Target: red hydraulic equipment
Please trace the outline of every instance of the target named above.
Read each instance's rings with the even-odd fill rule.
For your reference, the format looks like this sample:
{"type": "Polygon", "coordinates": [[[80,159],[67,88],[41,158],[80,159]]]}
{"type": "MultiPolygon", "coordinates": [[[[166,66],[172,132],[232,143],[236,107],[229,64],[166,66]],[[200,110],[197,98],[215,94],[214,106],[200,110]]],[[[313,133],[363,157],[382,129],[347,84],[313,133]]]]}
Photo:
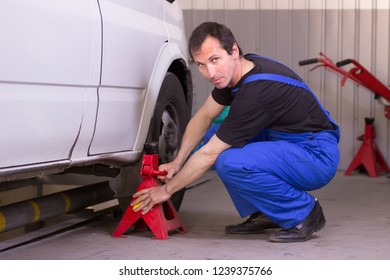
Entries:
{"type": "Polygon", "coordinates": [[[374,139],[376,138],[375,129],[373,123],[375,118],[365,118],[365,134],[362,135],[356,138],[363,142],[360,148],[345,173],[345,175],[349,175],[355,170],[360,167],[364,167],[368,174],[372,177],[376,177],[380,173],[384,172],[388,173],[390,171],[388,166],[384,158],[376,144],[374,139]]]}
{"type": "MultiPolygon", "coordinates": [[[[383,84],[366,69],[359,63],[353,59],[346,59],[341,61],[334,64],[331,59],[330,59],[321,52],[320,53],[320,57],[301,61],[299,63],[300,66],[316,63],[322,63],[309,70],[311,71],[319,67],[324,67],[328,70],[336,72],[343,76],[341,83],[343,87],[348,77],[359,85],[361,85],[375,94],[375,98],[382,97],[386,103],[390,103],[390,89],[383,84]],[[344,69],[340,67],[351,63],[355,66],[348,71],[344,70],[344,69]]],[[[390,105],[385,105],[385,116],[390,119],[390,105]]]]}
{"type": "MultiPolygon", "coordinates": [[[[320,53],[320,58],[317,58],[300,61],[298,65],[305,65],[315,63],[321,63],[310,70],[313,70],[322,66],[329,70],[334,71],[343,75],[343,78],[341,84],[343,86],[348,78],[371,91],[375,94],[375,99],[380,97],[385,104],[385,108],[384,109],[386,118],[390,118],[390,89],[373,76],[370,72],[354,59],[348,59],[340,61],[335,64],[327,57],[322,53],[320,53]],[[348,71],[341,68],[343,65],[351,64],[355,65],[348,71]]],[[[390,173],[390,170],[375,142],[375,137],[374,118],[365,118],[365,134],[358,137],[357,139],[363,141],[361,146],[345,173],[345,175],[348,175],[359,167],[364,167],[370,176],[375,177],[382,172],[390,173]]]]}
{"type": "MultiPolygon", "coordinates": [[[[178,229],[180,233],[186,233],[187,231],[175,208],[170,200],[157,205],[154,205],[152,209],[143,216],[140,211],[134,212],[133,207],[129,205],[113,234],[113,237],[127,237],[122,234],[134,225],[134,230],[145,230],[148,228],[152,231],[155,236],[155,239],[168,239],[169,237],[168,232],[172,230],[178,229]]],[[[145,144],[145,152],[142,159],[141,172],[142,180],[137,190],[137,192],[143,189],[151,188],[162,184],[160,182],[156,177],[160,175],[165,175],[167,172],[158,170],[158,144],[154,142],[149,144],[145,144]]]]}

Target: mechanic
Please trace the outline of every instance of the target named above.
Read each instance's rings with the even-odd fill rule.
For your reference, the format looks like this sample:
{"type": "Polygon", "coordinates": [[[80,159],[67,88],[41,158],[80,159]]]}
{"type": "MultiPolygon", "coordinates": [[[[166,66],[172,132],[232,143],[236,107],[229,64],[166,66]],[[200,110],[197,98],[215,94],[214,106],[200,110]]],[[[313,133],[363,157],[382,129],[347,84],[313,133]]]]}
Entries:
{"type": "Polygon", "coordinates": [[[143,190],[134,194],[135,200],[132,205],[142,202],[141,206],[134,210],[145,214],[156,204],[161,203],[169,199],[173,193],[196,181],[214,165],[219,176],[227,189],[234,204],[241,217],[250,217],[241,224],[226,226],[226,233],[257,233],[272,229],[269,240],[275,242],[299,242],[309,240],[314,232],[319,230],[324,226],[326,221],[319,201],[309,192],[325,186],[335,175],[339,161],[339,152],[338,145],[340,134],[339,128],[310,89],[294,71],[282,64],[271,59],[252,54],[243,55],[242,51],[230,29],[223,25],[213,22],[204,22],[193,31],[189,40],[190,53],[200,72],[215,88],[200,109],[194,114],[187,127],[177,156],[172,162],[160,165],[158,169],[167,171],[167,175],[158,177],[166,183],[161,186],[143,190]],[[227,105],[231,107],[223,123],[213,126],[213,121],[227,105]],[[203,139],[205,144],[192,155],[193,150],[203,139]]]}

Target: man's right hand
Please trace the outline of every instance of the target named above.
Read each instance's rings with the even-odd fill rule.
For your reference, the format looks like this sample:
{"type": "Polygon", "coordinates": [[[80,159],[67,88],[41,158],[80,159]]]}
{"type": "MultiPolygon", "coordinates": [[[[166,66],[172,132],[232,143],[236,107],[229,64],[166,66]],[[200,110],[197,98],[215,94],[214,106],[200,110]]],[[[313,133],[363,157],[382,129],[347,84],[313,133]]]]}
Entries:
{"type": "Polygon", "coordinates": [[[157,178],[162,181],[166,183],[170,180],[171,180],[174,175],[178,173],[182,166],[174,161],[164,164],[162,164],[159,166],[159,170],[161,171],[165,171],[168,173],[165,175],[159,175],[157,178]]]}

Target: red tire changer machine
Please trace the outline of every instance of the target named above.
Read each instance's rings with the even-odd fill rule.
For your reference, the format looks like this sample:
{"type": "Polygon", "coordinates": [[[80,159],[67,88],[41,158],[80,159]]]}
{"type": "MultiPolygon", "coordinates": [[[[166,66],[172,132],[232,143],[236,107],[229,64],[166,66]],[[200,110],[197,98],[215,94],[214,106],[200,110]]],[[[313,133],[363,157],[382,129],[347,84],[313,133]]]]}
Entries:
{"type": "MultiPolygon", "coordinates": [[[[390,89],[387,87],[376,78],[366,69],[354,59],[345,59],[335,64],[321,52],[320,57],[301,61],[299,63],[300,66],[316,63],[321,63],[310,70],[311,71],[319,67],[324,67],[328,70],[341,74],[343,77],[341,83],[343,87],[348,78],[360,85],[373,92],[375,96],[375,99],[380,99],[384,105],[385,116],[390,119],[390,89]],[[347,71],[340,67],[353,63],[353,67],[348,71],[347,71]]],[[[363,167],[371,177],[376,177],[380,173],[389,173],[390,170],[384,158],[375,142],[376,135],[374,125],[373,125],[375,118],[365,118],[365,133],[356,139],[364,142],[362,144],[354,158],[345,172],[345,175],[349,175],[355,170],[363,167]]]]}

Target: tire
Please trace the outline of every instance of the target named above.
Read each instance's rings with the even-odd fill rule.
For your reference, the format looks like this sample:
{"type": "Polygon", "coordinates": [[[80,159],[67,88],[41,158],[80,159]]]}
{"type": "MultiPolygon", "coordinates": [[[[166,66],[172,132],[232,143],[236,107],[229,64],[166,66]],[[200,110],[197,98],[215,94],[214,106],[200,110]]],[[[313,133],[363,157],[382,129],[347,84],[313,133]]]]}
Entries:
{"type": "MultiPolygon", "coordinates": [[[[178,78],[173,73],[167,73],[162,84],[156,104],[154,112],[149,129],[146,143],[155,142],[159,142],[159,164],[170,162],[175,158],[179,149],[184,132],[191,115],[190,109],[187,105],[183,88],[178,78]]],[[[122,168],[120,173],[111,184],[116,190],[117,197],[122,211],[126,210],[131,200],[131,196],[136,190],[141,182],[140,171],[141,165],[141,161],[134,165],[122,168]]],[[[174,194],[171,198],[172,203],[177,211],[179,210],[185,194],[185,188],[174,194]]]]}
{"type": "MultiPolygon", "coordinates": [[[[159,145],[159,158],[160,164],[170,162],[175,158],[178,152],[184,132],[190,118],[191,113],[187,105],[183,89],[181,83],[175,75],[171,73],[167,73],[161,87],[154,114],[151,123],[149,133],[148,142],[158,141],[159,145]]],[[[179,210],[185,193],[185,189],[182,189],[174,194],[171,198],[171,200],[176,209],[179,210]]]]}

